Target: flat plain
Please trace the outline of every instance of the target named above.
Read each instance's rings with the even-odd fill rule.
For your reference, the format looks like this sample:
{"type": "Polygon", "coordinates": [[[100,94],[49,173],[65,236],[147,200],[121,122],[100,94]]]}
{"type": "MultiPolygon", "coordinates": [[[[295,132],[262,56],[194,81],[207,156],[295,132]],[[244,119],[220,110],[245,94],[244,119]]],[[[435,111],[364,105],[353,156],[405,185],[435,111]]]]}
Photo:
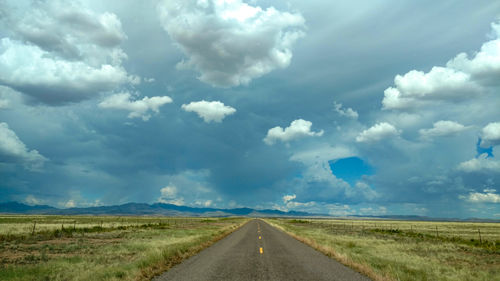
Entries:
{"type": "Polygon", "coordinates": [[[85,216],[33,216],[1,215],[0,220],[0,280],[148,280],[217,241],[237,228],[248,220],[239,218],[193,218],[149,217],[85,216]]]}
{"type": "MultiPolygon", "coordinates": [[[[105,216],[64,216],[0,215],[0,280],[150,280],[221,239],[248,221],[248,218],[205,218],[105,216]]],[[[486,280],[500,281],[500,223],[438,222],[331,219],[264,219],[271,225],[286,232],[297,239],[374,280],[486,280]]],[[[273,249],[279,241],[266,246],[265,256],[279,251],[273,249]]],[[[273,239],[263,235],[262,241],[268,243],[273,239]]]]}
{"type": "Polygon", "coordinates": [[[494,223],[397,221],[369,220],[285,219],[266,219],[270,224],[282,229],[299,240],[317,249],[327,255],[376,280],[474,280],[495,281],[500,280],[500,223],[494,223]]]}

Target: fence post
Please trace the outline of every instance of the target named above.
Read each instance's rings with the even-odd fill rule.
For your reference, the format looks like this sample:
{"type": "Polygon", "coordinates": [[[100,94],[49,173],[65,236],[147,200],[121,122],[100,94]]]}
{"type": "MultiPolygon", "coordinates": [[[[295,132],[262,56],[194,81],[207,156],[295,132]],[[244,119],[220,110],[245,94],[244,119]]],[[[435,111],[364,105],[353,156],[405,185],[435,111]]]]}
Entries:
{"type": "Polygon", "coordinates": [[[481,244],[482,244],[482,239],[480,229],[478,228],[479,239],[481,244]]]}
{"type": "Polygon", "coordinates": [[[76,230],[76,219],[74,222],[74,226],[73,230],[76,230]]]}
{"type": "Polygon", "coordinates": [[[439,237],[438,228],[438,226],[436,226],[436,236],[439,237]]]}

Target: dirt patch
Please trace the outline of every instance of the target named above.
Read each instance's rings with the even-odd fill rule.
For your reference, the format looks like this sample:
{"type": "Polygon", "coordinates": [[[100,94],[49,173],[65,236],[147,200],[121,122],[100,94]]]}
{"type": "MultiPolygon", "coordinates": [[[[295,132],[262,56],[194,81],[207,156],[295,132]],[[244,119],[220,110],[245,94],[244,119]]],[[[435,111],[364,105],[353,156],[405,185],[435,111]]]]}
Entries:
{"type": "Polygon", "coordinates": [[[124,238],[118,238],[114,237],[112,238],[62,238],[38,241],[31,243],[3,243],[1,246],[2,250],[0,252],[0,262],[2,265],[15,264],[23,264],[43,262],[51,259],[63,257],[70,257],[83,254],[82,253],[87,254],[93,250],[104,245],[123,243],[124,238]],[[75,247],[69,251],[69,247],[75,247]]]}

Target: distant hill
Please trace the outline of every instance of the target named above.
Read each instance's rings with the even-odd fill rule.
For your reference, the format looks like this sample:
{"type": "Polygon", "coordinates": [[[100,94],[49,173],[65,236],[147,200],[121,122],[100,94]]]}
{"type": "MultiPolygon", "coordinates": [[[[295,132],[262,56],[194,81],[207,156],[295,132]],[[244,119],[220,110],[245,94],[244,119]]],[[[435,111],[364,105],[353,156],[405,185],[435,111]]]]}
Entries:
{"type": "Polygon", "coordinates": [[[56,208],[50,206],[44,205],[38,205],[32,206],[16,202],[8,202],[4,203],[0,203],[0,213],[5,213],[26,214],[39,214],[52,211],[57,210],[56,208]]]}
{"type": "Polygon", "coordinates": [[[8,202],[4,203],[0,203],[0,213],[15,214],[35,214],[58,215],[154,215],[177,216],[210,216],[214,217],[237,216],[268,217],[273,216],[288,216],[292,217],[299,216],[303,217],[310,216],[318,216],[318,215],[305,212],[292,211],[288,212],[270,209],[261,210],[249,208],[219,209],[220,208],[200,208],[160,203],[149,204],[141,203],[128,203],[120,205],[91,207],[81,208],[71,208],[61,209],[43,205],[36,205],[32,206],[16,202],[8,202]]]}
{"type": "MultiPolygon", "coordinates": [[[[201,208],[160,203],[149,204],[143,203],[128,203],[120,205],[79,208],[68,208],[62,209],[44,205],[28,205],[16,202],[0,203],[0,213],[7,214],[29,214],[52,215],[131,215],[141,216],[145,215],[152,216],[181,216],[204,217],[222,217],[237,216],[260,217],[301,217],[330,218],[334,216],[304,212],[292,211],[287,212],[273,209],[268,209],[236,208],[230,209],[208,208],[201,208]]],[[[396,215],[364,216],[353,215],[346,217],[337,217],[337,219],[370,219],[393,220],[422,221],[436,221],[489,222],[500,222],[500,220],[475,218],[460,219],[456,218],[437,218],[424,216],[408,215],[396,215]]]]}

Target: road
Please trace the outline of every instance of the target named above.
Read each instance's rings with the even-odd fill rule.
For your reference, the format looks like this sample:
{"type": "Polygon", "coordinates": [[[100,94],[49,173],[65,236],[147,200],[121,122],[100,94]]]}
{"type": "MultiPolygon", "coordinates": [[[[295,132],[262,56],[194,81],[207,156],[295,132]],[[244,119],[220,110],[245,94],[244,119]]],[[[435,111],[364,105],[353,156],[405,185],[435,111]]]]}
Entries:
{"type": "Polygon", "coordinates": [[[261,281],[326,280],[340,280],[369,281],[370,279],[339,263],[264,222],[256,219],[249,222],[228,236],[196,255],[175,266],[154,280],[159,281],[173,280],[198,281],[209,280],[226,281],[238,281],[257,280],[261,281]]]}

